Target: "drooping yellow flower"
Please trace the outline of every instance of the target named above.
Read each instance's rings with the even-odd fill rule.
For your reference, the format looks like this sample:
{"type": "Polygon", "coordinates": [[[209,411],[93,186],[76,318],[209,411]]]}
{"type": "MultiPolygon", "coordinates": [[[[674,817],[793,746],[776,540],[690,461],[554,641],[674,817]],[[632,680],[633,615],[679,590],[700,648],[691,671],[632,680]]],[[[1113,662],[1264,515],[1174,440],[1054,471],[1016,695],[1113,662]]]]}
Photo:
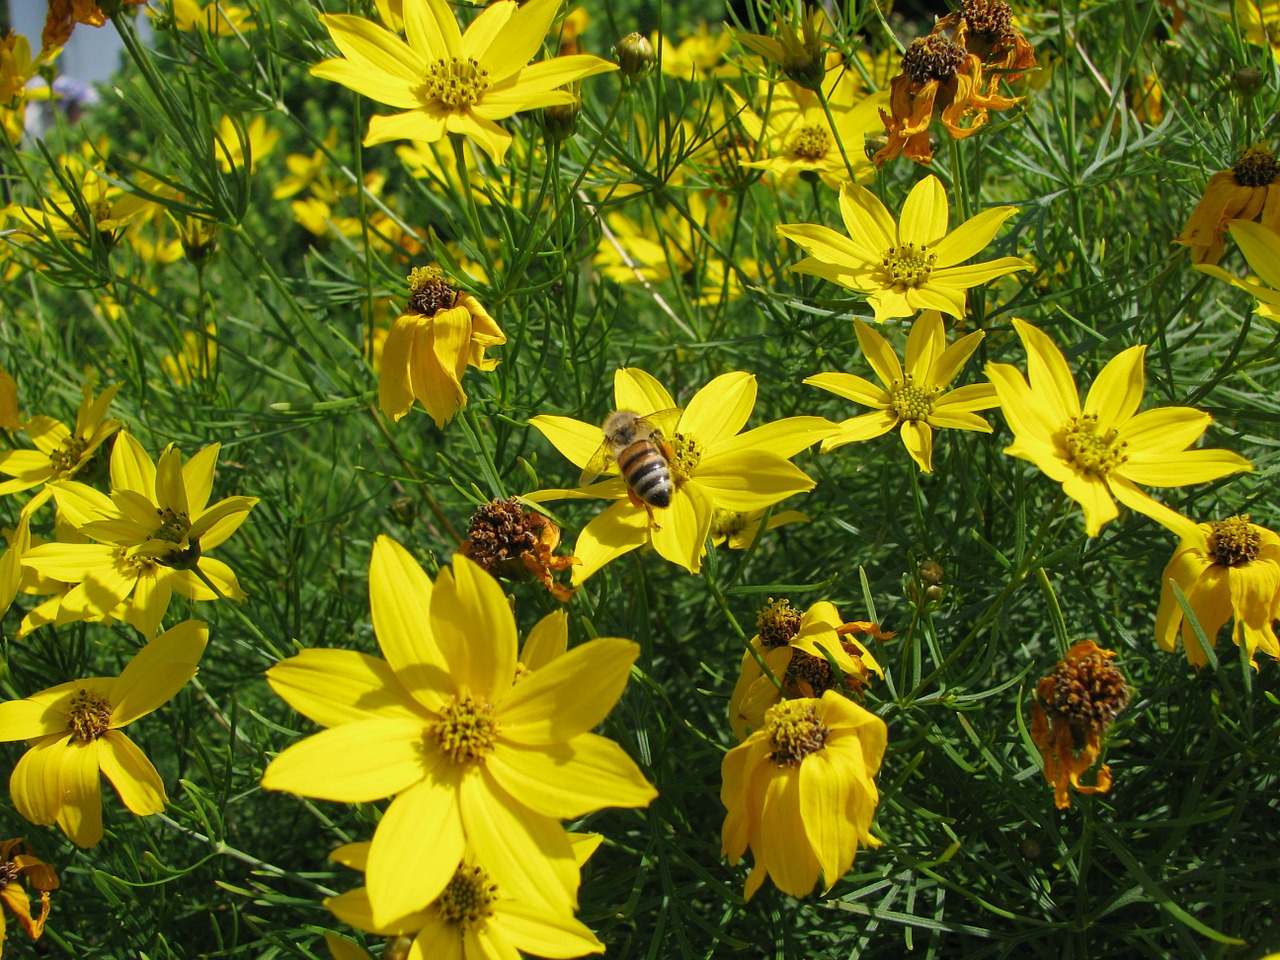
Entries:
{"type": "Polygon", "coordinates": [[[1239,159],[1231,168],[1213,173],[1210,177],[1204,193],[1175,242],[1191,248],[1193,264],[1217,264],[1224,253],[1224,233],[1230,220],[1251,221],[1258,217],[1262,225],[1271,231],[1280,230],[1280,163],[1267,143],[1255,143],[1241,151],[1239,159]]]}
{"type": "MultiPolygon", "coordinates": [[[[122,427],[121,421],[105,416],[121,384],[110,385],[95,398],[93,378],[88,378],[82,388],[82,400],[77,410],[75,426],[71,430],[59,420],[41,415],[31,417],[24,426],[36,450],[16,449],[0,453],[0,473],[13,478],[0,483],[0,496],[17,493],[51,481],[72,479],[91,459],[103,443],[122,427]]],[[[46,501],[50,493],[47,489],[36,495],[26,508],[29,513],[46,501]]]]}
{"type": "Polygon", "coordinates": [[[722,852],[734,866],[749,846],[755,863],[746,880],[744,895],[750,901],[768,875],[781,891],[798,898],[810,895],[821,873],[827,891],[850,869],[859,845],[872,848],[881,844],[869,831],[879,796],[874,780],[888,743],[885,721],[830,689],[819,698],[785,699],[766,710],[762,727],[725,755],[722,765],[721,799],[728,811],[722,829],[722,852]]]}
{"type": "Polygon", "coordinates": [[[118,438],[111,457],[111,497],[76,481],[60,481],[52,486],[60,512],[94,543],[50,543],[34,547],[23,556],[22,563],[59,582],[79,584],[62,599],[58,621],[109,617],[127,597],[131,602],[122,611],[124,619],[149,638],[156,635],[174,590],[195,600],[243,599],[245,595],[233,571],[223,562],[205,555],[238,529],[258,500],[252,497],[234,496],[209,504],[220,444],[205,447],[183,465],[179,451],[171,444],[155,463],[132,435],[125,433],[118,438]],[[197,570],[214,585],[217,594],[197,575],[197,570]]]}
{"type": "Polygon", "coordinates": [[[1117,655],[1112,651],[1100,648],[1092,641],[1080,641],[1073,645],[1065,658],[1059,660],[1053,673],[1039,680],[1032,703],[1031,738],[1041,752],[1044,778],[1055,789],[1055,804],[1059,810],[1070,807],[1069,787],[1083,794],[1105,793],[1113,783],[1109,767],[1105,763],[1099,768],[1093,785],[1080,784],[1079,778],[1093,766],[1101,755],[1102,737],[1120,712],[1128,705],[1131,694],[1122,672],[1111,660],[1117,655]]]}
{"type": "Polygon", "coordinates": [[[1253,467],[1240,455],[1220,449],[1189,449],[1213,421],[1209,415],[1190,407],[1163,407],[1137,412],[1144,394],[1144,345],[1129,348],[1109,360],[1091,386],[1082,408],[1067,360],[1044,332],[1017,318],[1013,323],[1027,351],[1030,382],[1011,364],[988,363],[985,370],[996,389],[1005,418],[1014,434],[1014,442],[1003,452],[1033,463],[1083,507],[1088,536],[1098,536],[1102,526],[1119,516],[1115,500],[1182,536],[1194,525],[1188,519],[1150,497],[1138,485],[1169,488],[1211,481],[1253,467]]]}
{"type": "Polygon", "coordinates": [[[952,380],[959,374],[985,334],[976,330],[947,347],[943,322],[938,311],[924,311],[912,325],[905,350],[905,372],[887,341],[864,322],[855,320],[856,334],[864,356],[884,385],[883,389],[856,374],[826,373],[807,377],[804,382],[877,410],[841,422],[840,429],[822,442],[823,453],[848,443],[870,439],[899,428],[904,446],[923,472],[932,472],[933,429],[946,427],[992,433],[990,424],[974,412],[999,405],[995,390],[989,383],[973,384],[947,391],[952,380]]]}
{"type": "Polygon", "coordinates": [[[1216,647],[1217,636],[1228,619],[1233,621],[1232,640],[1247,653],[1250,664],[1256,668],[1256,650],[1260,650],[1280,660],[1280,643],[1272,623],[1280,616],[1280,539],[1275,532],[1252,523],[1248,513],[1220,521],[1198,524],[1183,537],[1162,576],[1162,593],[1156,619],[1156,638],[1162,649],[1173,653],[1180,631],[1188,661],[1199,670],[1209,662],[1197,636],[1172,590],[1172,583],[1178,584],[1211,646],[1216,647]]]}
{"type": "Polygon", "coordinates": [[[617,65],[588,54],[552,58],[530,65],[529,60],[538,52],[559,7],[561,0],[531,0],[519,6],[514,0],[499,0],[486,8],[463,34],[445,0],[403,0],[403,19],[408,41],[365,19],[348,15],[323,15],[321,19],[343,56],[325,61],[312,68],[312,75],[340,83],[371,99],[405,111],[396,115],[371,117],[365,146],[401,139],[433,142],[452,132],[472,138],[496,163],[501,163],[513,138],[495,122],[520,111],[573,102],[573,94],[559,88],[578,79],[617,69],[617,65]]]}
{"type": "MultiPolygon", "coordinates": [[[[551,895],[537,888],[514,890],[502,887],[469,850],[462,858],[446,888],[430,905],[388,922],[376,922],[367,888],[360,887],[324,901],[337,918],[356,928],[380,936],[412,939],[406,956],[412,960],[488,960],[495,956],[537,955],[569,958],[604,952],[604,947],[588,928],[575,919],[571,905],[576,902],[578,871],[573,871],[571,888],[564,888],[551,895]]],[[[330,854],[330,859],[361,872],[366,871],[371,843],[349,843],[330,854]]],[[[580,868],[602,839],[599,834],[569,834],[576,866],[580,868]]]]}
{"type": "Polygon", "coordinates": [[[1238,287],[1256,298],[1255,314],[1271,320],[1280,321],[1280,235],[1262,224],[1243,220],[1233,220],[1228,224],[1228,228],[1252,270],[1257,274],[1258,280],[1234,276],[1215,264],[1199,263],[1194,266],[1197,270],[1238,287]]]}
{"type": "MultiPolygon", "coordinates": [[[[619,745],[591,732],[620,697],[640,648],[630,641],[607,638],[584,643],[529,672],[518,670],[515,618],[497,581],[461,555],[432,582],[404,548],[383,536],[375,543],[370,570],[372,622],[386,661],[348,650],[310,649],[271,668],[267,678],[275,691],[301,713],[327,729],[287,748],[267,767],[263,787],[339,802],[368,802],[394,796],[376,830],[369,853],[367,881],[373,921],[381,926],[423,909],[443,893],[469,847],[502,889],[538,887],[548,895],[573,885],[576,866],[564,829],[554,818],[575,818],[607,806],[644,806],[657,794],[619,745]]],[[[566,631],[566,617],[552,615],[545,632],[566,631]]]]}
{"type": "MultiPolygon", "coordinates": [[[[638,503],[622,475],[588,487],[542,490],[524,497],[533,503],[559,499],[608,499],[618,501],[587,524],[573,549],[581,563],[572,570],[575,586],[620,555],[649,542],[660,556],[695,573],[699,571],[706,541],[716,509],[743,512],[766,508],[792,495],[812,489],[814,482],[788,459],[827,435],[835,425],[816,417],[785,418],[740,434],[755,406],[756,378],[744,372],[723,373],[696,393],[682,412],[668,391],[653,377],[639,368],[620,368],[615,375],[615,410],[633,412],[641,419],[654,416],[672,455],[668,463],[673,487],[670,506],[655,508],[638,503]]],[[[601,426],[565,417],[540,415],[528,421],[577,467],[585,469],[601,449],[604,437],[601,426]]],[[[616,463],[607,472],[618,473],[616,463]]]]}
{"type": "Polygon", "coordinates": [[[949,207],[942,183],[932,174],[915,185],[906,199],[899,224],[874,194],[858,184],[847,184],[841,189],[840,208],[849,237],[818,224],[778,224],[777,234],[800,245],[810,256],[791,268],[797,272],[823,277],[837,284],[866,294],[878,323],[894,317],[910,316],[921,309],[935,309],[958,318],[965,315],[967,289],[1015,271],[1033,269],[1030,263],[1018,257],[1005,257],[982,263],[961,265],[982,250],[1017,208],[1009,206],[994,207],[976,215],[948,233],[949,207]]]}
{"type": "Polygon", "coordinates": [[[379,403],[384,415],[397,422],[410,411],[416,398],[441,429],[469,399],[460,381],[468,364],[486,372],[495,368],[499,361],[483,357],[486,348],[506,343],[505,335],[474,295],[456,289],[436,268],[417,268],[409,275],[409,299],[404,313],[395,321],[383,346],[379,382],[379,403]]]}
{"type": "MultiPolygon", "coordinates": [[[[11,910],[25,933],[33,940],[41,938],[51,907],[50,891],[59,888],[59,879],[53,867],[35,856],[30,845],[21,837],[0,842],[0,901],[11,910]],[[40,896],[40,911],[33,916],[29,895],[21,882],[24,878],[40,896]]],[[[0,951],[6,938],[6,920],[4,912],[0,909],[0,951]]]]}
{"type": "Polygon", "coordinates": [[[100,772],[112,781],[126,807],[140,817],[162,811],[166,798],[163,782],[150,761],[120,729],[166,704],[194,675],[208,639],[207,625],[188,619],[145,645],[116,678],[93,677],[60,684],[24,699],[0,703],[0,742],[30,740],[30,749],[15,765],[9,784],[15,809],[29,821],[40,825],[57,824],[74,844],[85,848],[95,846],[103,835],[100,772]]]}
{"type": "Polygon", "coordinates": [[[729,701],[729,721],[736,736],[742,741],[750,731],[762,728],[766,710],[785,697],[820,697],[828,690],[860,693],[873,674],[883,677],[882,670],[866,646],[852,637],[859,632],[885,641],[894,635],[880,631],[879,625],[868,621],[843,622],[834,605],[827,601],[816,602],[801,615],[785,600],[772,600],[757,613],[757,634],[749,643],[769,670],[765,673],[750,649],[744,652],[738,679],[729,701]]]}

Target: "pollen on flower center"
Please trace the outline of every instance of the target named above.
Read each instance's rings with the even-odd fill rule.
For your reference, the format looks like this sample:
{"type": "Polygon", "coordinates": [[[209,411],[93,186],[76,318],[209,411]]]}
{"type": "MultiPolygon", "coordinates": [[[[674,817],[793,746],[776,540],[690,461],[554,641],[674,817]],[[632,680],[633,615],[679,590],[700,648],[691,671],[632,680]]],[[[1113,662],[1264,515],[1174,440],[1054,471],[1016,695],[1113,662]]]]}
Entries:
{"type": "Polygon", "coordinates": [[[493,751],[498,731],[498,723],[495,717],[493,705],[477,699],[468,694],[458,697],[452,697],[440,710],[438,718],[428,728],[428,734],[434,738],[441,751],[446,754],[457,764],[467,764],[481,761],[493,751]]]}
{"type": "Polygon", "coordinates": [[[157,564],[154,558],[131,554],[128,548],[122,547],[117,547],[114,552],[114,557],[117,564],[127,576],[133,578],[155,574],[157,564]]]}
{"type": "Polygon", "coordinates": [[[430,318],[440,311],[450,309],[457,305],[459,293],[443,275],[437,266],[414,268],[408,277],[409,297],[406,312],[418,314],[430,318]]]}
{"type": "Polygon", "coordinates": [[[881,263],[887,274],[889,284],[911,287],[917,287],[927,282],[932,271],[937,255],[928,251],[927,245],[922,244],[918,247],[913,243],[905,243],[889,248],[882,256],[881,263]]]}
{"type": "Polygon", "coordinates": [[[807,160],[814,161],[823,159],[829,151],[832,145],[832,139],[830,133],[822,127],[817,125],[804,126],[797,131],[790,143],[790,152],[796,157],[807,160]]]}
{"type": "Polygon", "coordinates": [[[60,477],[65,477],[70,475],[78,469],[83,454],[88,445],[87,441],[74,434],[67,437],[58,448],[50,454],[50,463],[56,475],[60,477]]]}
{"type": "Polygon", "coordinates": [[[758,612],[756,626],[762,645],[766,647],[778,647],[786,645],[799,633],[803,618],[792,607],[788,599],[775,600],[771,598],[767,604],[758,612]]]}
{"type": "Polygon", "coordinates": [[[674,453],[669,462],[670,473],[675,480],[681,482],[687,480],[696,468],[702,456],[702,452],[696,440],[692,437],[677,433],[673,437],[671,442],[674,453]]]}
{"type": "Polygon", "coordinates": [[[1129,704],[1130,692],[1122,671],[1110,661],[1108,651],[1097,650],[1059,661],[1053,673],[1053,694],[1048,706],[1070,724],[1077,745],[1083,745],[1091,733],[1096,736],[1113,722],[1118,713],[1129,704]]]}
{"type": "Polygon", "coordinates": [[[1084,414],[1070,420],[1065,430],[1064,443],[1068,458],[1081,470],[1104,477],[1109,471],[1127,461],[1126,442],[1117,442],[1117,430],[1111,429],[1099,436],[1097,414],[1084,414]]]}
{"type": "Polygon", "coordinates": [[[798,700],[784,700],[767,709],[764,719],[764,730],[769,738],[772,749],[768,759],[780,766],[797,766],[806,757],[824,748],[831,730],[818,718],[814,705],[798,700]]]}
{"type": "Polygon", "coordinates": [[[78,742],[87,743],[98,740],[108,732],[112,707],[111,703],[103,696],[87,689],[82,688],[70,699],[68,715],[69,728],[78,742]]]}
{"type": "Polygon", "coordinates": [[[1249,514],[1231,516],[1225,520],[1210,523],[1211,531],[1207,539],[1208,554],[1213,558],[1214,563],[1222,566],[1235,567],[1247,565],[1257,558],[1261,545],[1261,536],[1252,522],[1249,514]]]}
{"type": "Polygon", "coordinates": [[[10,859],[6,859],[0,865],[0,889],[7,887],[17,879],[20,870],[14,860],[10,859]]]}
{"type": "Polygon", "coordinates": [[[895,379],[890,388],[890,406],[900,420],[916,421],[925,420],[932,411],[934,402],[941,392],[941,388],[915,385],[913,374],[905,374],[902,379],[895,379]]]}
{"type": "Polygon", "coordinates": [[[465,929],[470,929],[494,915],[493,902],[498,899],[498,887],[480,866],[461,864],[434,904],[442,920],[460,925],[465,929]]]}
{"type": "Polygon", "coordinates": [[[161,519],[161,524],[152,535],[152,539],[161,540],[176,543],[182,543],[186,538],[191,526],[189,515],[185,512],[178,512],[166,507],[155,511],[161,519]]]}
{"type": "Polygon", "coordinates": [[[710,532],[714,538],[727,537],[734,535],[744,530],[747,525],[747,514],[743,512],[730,511],[717,509],[712,520],[710,532]]]}
{"type": "Polygon", "coordinates": [[[448,60],[438,59],[428,64],[423,83],[417,93],[424,104],[437,103],[448,110],[463,109],[480,100],[484,93],[490,87],[489,71],[485,69],[474,58],[460,59],[455,57],[448,60]]]}
{"type": "Polygon", "coordinates": [[[963,17],[969,27],[970,32],[978,34],[989,41],[993,41],[1004,38],[1013,32],[1013,23],[1012,12],[1006,0],[963,0],[961,11],[963,17]]]}
{"type": "Polygon", "coordinates": [[[913,41],[904,53],[902,61],[902,71],[913,83],[922,84],[932,81],[946,81],[956,76],[967,55],[964,48],[942,34],[931,34],[913,41]]]}
{"type": "Polygon", "coordinates": [[[1255,143],[1244,149],[1239,159],[1232,169],[1233,178],[1240,187],[1262,187],[1270,185],[1280,171],[1280,163],[1269,147],[1263,143],[1255,143]]]}

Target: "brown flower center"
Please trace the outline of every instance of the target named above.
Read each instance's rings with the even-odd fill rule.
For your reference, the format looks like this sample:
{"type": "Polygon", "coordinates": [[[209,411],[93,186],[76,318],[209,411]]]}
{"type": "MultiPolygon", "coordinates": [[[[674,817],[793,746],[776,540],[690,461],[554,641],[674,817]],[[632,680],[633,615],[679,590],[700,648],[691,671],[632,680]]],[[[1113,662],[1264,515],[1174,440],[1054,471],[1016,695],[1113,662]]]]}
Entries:
{"type": "Polygon", "coordinates": [[[525,509],[514,496],[506,500],[494,500],[475,509],[468,526],[468,556],[483,567],[489,569],[535,549],[539,542],[539,534],[548,521],[539,514],[525,509]]]}
{"type": "Polygon", "coordinates": [[[424,105],[437,104],[447,110],[464,110],[481,99],[486,90],[490,87],[489,74],[474,58],[460,59],[455,57],[448,60],[438,59],[428,64],[422,85],[418,88],[417,95],[424,105]]]}
{"type": "Polygon", "coordinates": [[[764,727],[772,748],[769,759],[780,766],[797,766],[808,756],[824,748],[831,729],[818,719],[815,707],[810,703],[800,700],[784,700],[770,707],[765,713],[764,727]]]}
{"type": "Polygon", "coordinates": [[[16,881],[19,873],[19,869],[16,863],[11,859],[7,859],[0,864],[0,889],[7,887],[16,881]]]}
{"type": "Polygon", "coordinates": [[[456,764],[470,764],[482,761],[493,751],[499,728],[493,705],[476,699],[469,694],[451,698],[440,710],[437,719],[428,726],[427,734],[434,738],[440,750],[456,764]]]}
{"type": "Polygon", "coordinates": [[[890,388],[890,407],[900,420],[915,421],[926,420],[932,410],[934,402],[942,391],[940,387],[925,387],[915,384],[913,374],[905,374],[902,379],[895,379],[890,388]]]}
{"type": "Polygon", "coordinates": [[[56,477],[65,478],[72,476],[80,467],[83,454],[88,445],[87,441],[77,435],[73,434],[66,438],[58,448],[50,454],[50,462],[56,477]]]}
{"type": "Polygon", "coordinates": [[[676,433],[671,440],[671,445],[674,452],[669,462],[669,468],[673,479],[682,482],[688,479],[699,464],[703,452],[697,440],[691,436],[676,433]]]}
{"type": "Polygon", "coordinates": [[[1257,558],[1261,544],[1261,536],[1256,527],[1252,524],[1250,514],[1231,516],[1225,520],[1210,523],[1211,531],[1207,539],[1208,554],[1212,557],[1215,564],[1228,567],[1237,567],[1247,565],[1257,558]]]}
{"type": "Polygon", "coordinates": [[[964,48],[942,34],[931,34],[913,41],[904,53],[902,61],[902,71],[913,83],[922,84],[932,81],[946,81],[956,76],[967,55],[964,48]]]}
{"type": "Polygon", "coordinates": [[[161,519],[161,524],[152,535],[152,539],[161,540],[176,543],[182,543],[186,538],[191,526],[189,515],[185,512],[176,512],[172,508],[166,507],[162,509],[157,508],[156,513],[161,519]]]}
{"type": "Polygon", "coordinates": [[[493,903],[498,899],[498,887],[480,866],[461,864],[434,904],[442,920],[461,925],[466,931],[494,915],[493,903]]]}
{"type": "Polygon", "coordinates": [[[1130,702],[1130,692],[1122,672],[1103,651],[1099,650],[1088,654],[1069,657],[1059,661],[1052,675],[1054,684],[1052,701],[1047,705],[1070,724],[1077,744],[1086,743],[1089,733],[1100,734],[1130,702]]]}
{"type": "Polygon", "coordinates": [[[459,293],[448,280],[443,277],[439,267],[416,267],[408,276],[409,296],[406,312],[432,317],[441,310],[451,309],[458,304],[459,293]]]}
{"type": "Polygon", "coordinates": [[[762,645],[766,647],[778,647],[787,645],[799,632],[802,621],[801,615],[793,609],[788,599],[775,600],[771,599],[757,614],[756,626],[762,645]]]}
{"type": "Polygon", "coordinates": [[[87,689],[82,688],[70,699],[68,715],[69,729],[77,742],[88,743],[101,739],[109,730],[112,705],[104,696],[87,689]]]}
{"type": "Polygon", "coordinates": [[[827,660],[798,649],[793,652],[787,671],[787,679],[791,684],[807,683],[812,691],[808,696],[819,697],[828,689],[836,689],[839,685],[831,666],[827,660]]]}
{"type": "Polygon", "coordinates": [[[811,161],[817,161],[825,158],[832,145],[832,138],[827,129],[817,125],[804,126],[797,131],[790,143],[789,151],[794,157],[811,161]]]}
{"type": "Polygon", "coordinates": [[[1113,428],[1099,435],[1097,414],[1084,414],[1069,421],[1064,436],[1064,443],[1068,457],[1080,470],[1103,477],[1111,470],[1127,461],[1127,442],[1117,442],[1117,431],[1113,428]]]}
{"type": "Polygon", "coordinates": [[[1240,187],[1264,187],[1271,184],[1280,170],[1280,163],[1269,147],[1262,143],[1256,143],[1244,149],[1239,159],[1232,169],[1233,178],[1240,187]]]}
{"type": "Polygon", "coordinates": [[[909,287],[919,287],[928,281],[937,258],[935,253],[929,252],[925,244],[904,243],[889,248],[882,256],[881,263],[887,274],[889,283],[909,287]]]}
{"type": "Polygon", "coordinates": [[[961,6],[961,13],[968,26],[971,33],[980,35],[991,44],[1004,38],[1013,32],[1013,21],[1011,9],[1005,0],[964,0],[961,6]]]}

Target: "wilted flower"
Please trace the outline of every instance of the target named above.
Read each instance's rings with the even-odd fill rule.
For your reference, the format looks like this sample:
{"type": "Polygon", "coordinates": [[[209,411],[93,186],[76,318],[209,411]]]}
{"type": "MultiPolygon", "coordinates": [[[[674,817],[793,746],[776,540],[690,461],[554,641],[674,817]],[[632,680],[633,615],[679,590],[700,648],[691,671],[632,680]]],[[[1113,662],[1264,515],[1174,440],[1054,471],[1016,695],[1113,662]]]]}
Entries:
{"type": "MultiPolygon", "coordinates": [[[[36,857],[30,845],[21,837],[0,842],[0,899],[12,912],[25,933],[33,940],[41,937],[51,906],[50,891],[59,888],[59,880],[53,867],[36,857]],[[40,894],[40,910],[33,917],[29,895],[22,883],[23,878],[40,894]]],[[[0,909],[0,951],[6,938],[6,921],[4,913],[0,909]]]]}
{"type": "Polygon", "coordinates": [[[1259,316],[1275,321],[1280,321],[1280,235],[1262,224],[1244,220],[1233,220],[1227,226],[1250,267],[1257,275],[1257,279],[1234,276],[1215,264],[1204,263],[1196,264],[1195,269],[1239,288],[1252,295],[1257,301],[1254,312],[1259,316]]]}
{"type": "Polygon", "coordinates": [[[561,533],[560,528],[546,516],[526,508],[515,496],[504,501],[496,499],[476,509],[468,525],[467,540],[460,551],[494,576],[525,580],[531,576],[541,582],[558,600],[567,601],[574,591],[553,579],[553,573],[569,568],[578,562],[573,556],[557,556],[553,553],[559,544],[561,533]]]}
{"type": "Polygon", "coordinates": [[[1257,219],[1265,228],[1280,233],[1280,162],[1267,144],[1259,142],[1243,149],[1237,162],[1229,169],[1216,172],[1210,176],[1205,192],[1175,242],[1191,248],[1193,262],[1197,264],[1217,264],[1224,252],[1224,235],[1228,222],[1233,220],[1250,221],[1257,219]]]}

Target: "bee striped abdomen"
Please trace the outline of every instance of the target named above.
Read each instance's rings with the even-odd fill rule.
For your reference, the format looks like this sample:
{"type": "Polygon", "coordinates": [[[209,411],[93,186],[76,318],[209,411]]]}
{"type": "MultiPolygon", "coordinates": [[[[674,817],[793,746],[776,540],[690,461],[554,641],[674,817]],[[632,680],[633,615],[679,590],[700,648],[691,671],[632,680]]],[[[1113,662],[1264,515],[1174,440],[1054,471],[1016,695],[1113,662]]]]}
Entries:
{"type": "Polygon", "coordinates": [[[617,456],[618,467],[630,488],[644,503],[654,507],[664,508],[670,506],[674,490],[667,459],[655,443],[647,439],[634,442],[617,456]]]}

